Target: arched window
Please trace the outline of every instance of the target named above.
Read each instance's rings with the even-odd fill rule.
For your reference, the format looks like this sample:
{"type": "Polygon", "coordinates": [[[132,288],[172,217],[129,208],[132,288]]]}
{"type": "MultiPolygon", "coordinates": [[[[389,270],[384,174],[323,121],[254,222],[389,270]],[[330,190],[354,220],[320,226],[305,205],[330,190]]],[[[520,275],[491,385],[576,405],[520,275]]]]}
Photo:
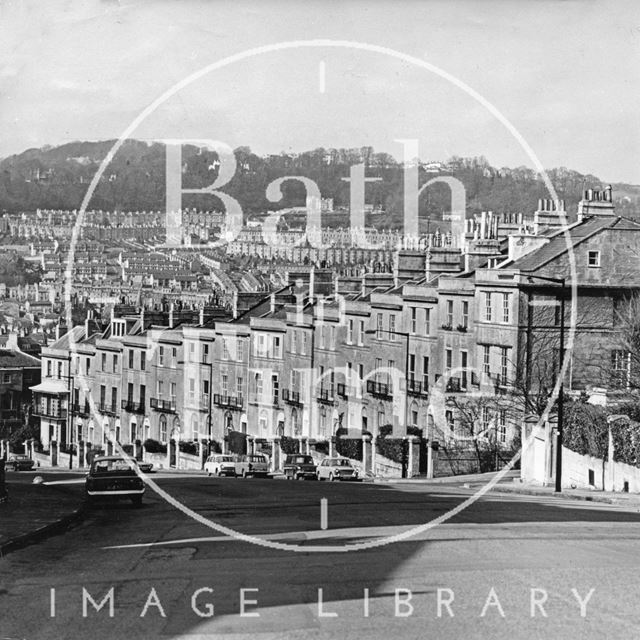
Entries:
{"type": "Polygon", "coordinates": [[[165,415],[161,415],[159,421],[159,438],[161,442],[167,442],[167,420],[165,415]]]}

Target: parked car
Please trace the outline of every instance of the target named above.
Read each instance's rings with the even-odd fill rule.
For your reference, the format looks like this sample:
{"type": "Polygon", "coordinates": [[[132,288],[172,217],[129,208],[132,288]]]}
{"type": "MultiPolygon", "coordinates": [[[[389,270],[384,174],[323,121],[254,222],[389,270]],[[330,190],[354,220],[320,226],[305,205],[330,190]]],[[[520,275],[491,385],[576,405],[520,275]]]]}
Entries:
{"type": "Polygon", "coordinates": [[[286,456],[283,470],[287,479],[293,479],[316,478],[316,466],[311,455],[296,454],[286,456]]]}
{"type": "Polygon", "coordinates": [[[269,462],[265,455],[261,454],[254,454],[250,455],[243,455],[239,457],[235,464],[235,471],[236,475],[240,475],[244,478],[248,476],[261,476],[265,477],[268,475],[269,467],[269,462]]]}
{"type": "Polygon", "coordinates": [[[147,473],[151,472],[153,468],[153,463],[148,462],[138,461],[138,467],[142,472],[147,473]]]}
{"type": "Polygon", "coordinates": [[[204,465],[204,469],[210,477],[212,475],[221,476],[223,475],[236,476],[236,463],[235,456],[228,454],[213,454],[208,457],[204,465]]]}
{"type": "Polygon", "coordinates": [[[5,470],[21,471],[24,470],[32,470],[35,465],[35,462],[27,456],[22,454],[10,454],[5,464],[5,470]]]}
{"type": "Polygon", "coordinates": [[[352,464],[350,460],[340,457],[332,457],[326,458],[320,462],[317,468],[317,476],[318,480],[327,480],[331,481],[338,480],[359,480],[358,470],[352,464]]]}
{"type": "Polygon", "coordinates": [[[141,505],[145,488],[143,480],[138,475],[134,462],[118,456],[95,457],[86,478],[85,485],[87,500],[92,502],[100,498],[109,498],[114,499],[127,498],[137,505],[141,505]]]}

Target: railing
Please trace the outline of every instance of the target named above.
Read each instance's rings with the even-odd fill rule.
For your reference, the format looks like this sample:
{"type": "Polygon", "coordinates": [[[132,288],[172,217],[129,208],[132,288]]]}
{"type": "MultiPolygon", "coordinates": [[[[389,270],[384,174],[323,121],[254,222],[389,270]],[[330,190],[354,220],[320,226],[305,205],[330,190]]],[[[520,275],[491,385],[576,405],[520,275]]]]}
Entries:
{"type": "Polygon", "coordinates": [[[282,398],[285,403],[296,406],[302,406],[303,404],[299,392],[288,390],[290,389],[282,389],[282,398]]]}
{"type": "Polygon", "coordinates": [[[176,412],[176,404],[175,400],[165,400],[157,398],[150,398],[150,404],[151,408],[160,411],[174,413],[176,412]]]}
{"type": "Polygon", "coordinates": [[[392,390],[390,384],[382,383],[372,380],[367,380],[367,393],[377,397],[384,398],[392,398],[392,390]]]}
{"type": "Polygon", "coordinates": [[[409,379],[407,382],[407,390],[410,395],[420,396],[428,394],[428,385],[424,385],[423,382],[415,379],[409,379]]]}
{"type": "Polygon", "coordinates": [[[214,394],[213,401],[216,406],[227,408],[242,410],[243,401],[242,397],[237,397],[221,394],[214,394]]]}
{"type": "Polygon", "coordinates": [[[131,413],[139,413],[143,414],[145,411],[145,402],[140,403],[136,403],[131,399],[123,399],[121,403],[121,408],[131,413]]]}
{"type": "Polygon", "coordinates": [[[101,413],[106,414],[117,415],[117,405],[114,404],[100,403],[98,407],[98,411],[101,413]]]}
{"type": "Polygon", "coordinates": [[[355,397],[358,395],[356,386],[347,385],[344,383],[337,383],[337,395],[343,398],[355,397]]]}
{"type": "Polygon", "coordinates": [[[317,401],[321,403],[328,404],[334,404],[334,399],[333,395],[330,390],[326,389],[319,389],[317,395],[317,401]]]}
{"type": "Polygon", "coordinates": [[[460,392],[461,390],[460,377],[451,377],[447,379],[446,392],[460,392]]]}
{"type": "Polygon", "coordinates": [[[90,407],[89,403],[79,404],[81,403],[71,403],[71,413],[75,415],[82,417],[88,417],[90,414],[90,407]]]}
{"type": "Polygon", "coordinates": [[[54,409],[50,408],[48,409],[44,406],[35,405],[33,411],[33,415],[37,417],[42,417],[52,419],[62,420],[67,418],[67,410],[63,408],[54,409]]]}

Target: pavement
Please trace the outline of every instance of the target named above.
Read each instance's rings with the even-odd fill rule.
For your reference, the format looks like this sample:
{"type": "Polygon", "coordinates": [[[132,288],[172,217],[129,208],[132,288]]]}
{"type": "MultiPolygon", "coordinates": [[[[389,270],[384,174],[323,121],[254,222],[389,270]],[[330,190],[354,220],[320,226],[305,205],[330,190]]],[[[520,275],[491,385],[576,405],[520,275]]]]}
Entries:
{"type": "Polygon", "coordinates": [[[8,500],[0,504],[0,558],[10,552],[37,542],[65,530],[82,517],[84,496],[77,485],[61,485],[33,484],[32,480],[39,474],[22,472],[18,474],[7,473],[7,482],[8,500]],[[17,475],[21,475],[20,479],[13,479],[17,475]]]}
{"type": "MultiPolygon", "coordinates": [[[[41,468],[32,473],[7,474],[7,483],[9,498],[5,503],[0,503],[0,557],[19,549],[60,533],[82,519],[84,511],[84,495],[79,484],[63,484],[33,483],[33,479],[41,474],[55,476],[49,479],[55,481],[56,477],[63,476],[73,479],[84,475],[84,471],[50,468],[41,468]]],[[[640,510],[640,494],[598,491],[585,489],[566,489],[557,494],[552,486],[542,486],[519,483],[519,471],[510,471],[490,490],[495,493],[538,496],[621,505],[640,510]]],[[[422,478],[401,479],[397,478],[377,478],[368,481],[378,484],[390,484],[417,485],[421,484],[450,485],[478,491],[498,474],[490,473],[443,477],[430,479],[422,478]]],[[[160,475],[203,475],[193,471],[163,470],[160,475]]]]}

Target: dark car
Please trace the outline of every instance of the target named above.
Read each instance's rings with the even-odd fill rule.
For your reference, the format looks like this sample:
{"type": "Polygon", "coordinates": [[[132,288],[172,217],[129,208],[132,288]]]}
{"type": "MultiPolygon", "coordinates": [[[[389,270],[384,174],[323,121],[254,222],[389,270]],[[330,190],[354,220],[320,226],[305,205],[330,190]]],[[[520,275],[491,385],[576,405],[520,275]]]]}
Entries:
{"type": "Polygon", "coordinates": [[[35,464],[34,461],[27,456],[22,454],[11,454],[5,463],[5,469],[8,470],[18,471],[27,470],[32,470],[35,464]]]}
{"type": "Polygon", "coordinates": [[[128,498],[136,505],[141,505],[145,488],[143,480],[137,474],[135,461],[118,456],[95,457],[85,482],[86,495],[89,502],[93,502],[100,498],[108,498],[113,499],[128,498]]]}
{"type": "Polygon", "coordinates": [[[283,468],[284,473],[287,479],[298,479],[311,478],[316,479],[316,466],[313,459],[310,455],[297,454],[287,455],[283,468]]]}

